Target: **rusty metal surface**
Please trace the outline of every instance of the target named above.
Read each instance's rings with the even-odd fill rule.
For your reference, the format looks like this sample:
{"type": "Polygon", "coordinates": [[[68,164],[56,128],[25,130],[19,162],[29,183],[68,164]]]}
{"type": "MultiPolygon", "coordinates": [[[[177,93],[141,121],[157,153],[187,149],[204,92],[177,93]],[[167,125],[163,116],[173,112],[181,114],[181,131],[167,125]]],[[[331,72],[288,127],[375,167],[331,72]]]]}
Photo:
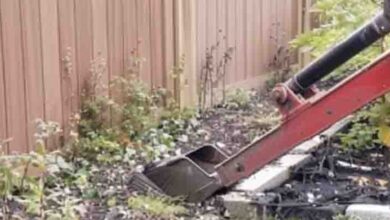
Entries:
{"type": "Polygon", "coordinates": [[[222,186],[216,175],[214,167],[228,157],[217,148],[213,146],[204,146],[186,154],[160,163],[144,172],[145,176],[163,192],[168,195],[174,197],[181,197],[189,201],[201,201],[205,199],[221,188],[222,186]]]}

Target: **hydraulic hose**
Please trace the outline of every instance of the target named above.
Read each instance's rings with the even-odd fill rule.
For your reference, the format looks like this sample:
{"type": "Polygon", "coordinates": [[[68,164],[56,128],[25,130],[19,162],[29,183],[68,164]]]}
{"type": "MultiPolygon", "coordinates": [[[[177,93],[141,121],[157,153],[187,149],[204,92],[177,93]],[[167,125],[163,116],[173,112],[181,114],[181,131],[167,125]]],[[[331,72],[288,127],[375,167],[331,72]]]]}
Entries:
{"type": "Polygon", "coordinates": [[[384,11],[378,15],[371,21],[356,31],[343,41],[331,49],[326,53],[317,59],[294,76],[287,82],[288,87],[296,93],[303,93],[303,92],[321,79],[328,75],[337,68],[362,51],[390,32],[390,0],[385,0],[384,11]]]}

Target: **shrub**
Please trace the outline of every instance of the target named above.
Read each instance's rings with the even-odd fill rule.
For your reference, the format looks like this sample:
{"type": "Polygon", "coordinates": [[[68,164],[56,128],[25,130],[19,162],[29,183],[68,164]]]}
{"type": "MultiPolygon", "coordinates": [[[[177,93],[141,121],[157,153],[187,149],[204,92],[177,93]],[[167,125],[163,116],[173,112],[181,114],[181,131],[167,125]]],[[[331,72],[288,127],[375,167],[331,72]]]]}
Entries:
{"type": "Polygon", "coordinates": [[[247,107],[249,104],[251,100],[251,95],[249,91],[240,88],[238,89],[237,89],[230,91],[227,93],[225,105],[229,108],[240,108],[247,107]]]}
{"type": "MultiPolygon", "coordinates": [[[[378,1],[366,0],[317,0],[312,10],[318,13],[320,26],[309,32],[301,34],[295,39],[291,43],[293,47],[300,48],[304,51],[308,51],[314,58],[318,57],[334,45],[347,37],[368,20],[381,8],[378,1]]],[[[333,73],[332,77],[340,77],[355,70],[360,68],[370,62],[374,58],[378,56],[384,49],[385,45],[382,41],[372,46],[352,59],[333,73]]]]}
{"type": "MultiPolygon", "coordinates": [[[[162,88],[151,89],[137,78],[137,68],[132,68],[131,70],[110,81],[110,98],[101,94],[108,94],[107,88],[105,88],[96,81],[100,80],[101,71],[92,72],[92,76],[84,96],[82,106],[81,113],[79,119],[74,120],[73,133],[76,138],[73,142],[71,149],[72,157],[82,157],[90,161],[96,161],[108,163],[124,160],[134,165],[134,160],[142,162],[156,160],[166,156],[173,150],[175,138],[186,126],[186,120],[193,117],[195,113],[193,110],[186,108],[181,109],[174,101],[168,91],[162,88]],[[75,130],[78,128],[78,134],[75,130]]],[[[101,67],[97,68],[90,68],[100,70],[106,68],[101,67]]]]}
{"type": "MultiPolygon", "coordinates": [[[[314,58],[318,57],[335,44],[344,39],[375,14],[381,6],[384,1],[360,0],[317,0],[312,10],[317,11],[320,22],[320,26],[310,32],[299,35],[296,39],[291,42],[293,46],[310,52],[314,58]]],[[[372,146],[376,143],[379,143],[378,138],[383,143],[390,146],[390,128],[387,123],[384,123],[390,112],[390,105],[388,99],[384,98],[374,102],[372,105],[356,114],[353,124],[348,132],[340,135],[342,146],[349,148],[362,149],[372,146]]],[[[370,62],[384,51],[387,48],[386,39],[373,45],[358,55],[353,58],[329,76],[338,79],[362,67],[370,62]]]]}

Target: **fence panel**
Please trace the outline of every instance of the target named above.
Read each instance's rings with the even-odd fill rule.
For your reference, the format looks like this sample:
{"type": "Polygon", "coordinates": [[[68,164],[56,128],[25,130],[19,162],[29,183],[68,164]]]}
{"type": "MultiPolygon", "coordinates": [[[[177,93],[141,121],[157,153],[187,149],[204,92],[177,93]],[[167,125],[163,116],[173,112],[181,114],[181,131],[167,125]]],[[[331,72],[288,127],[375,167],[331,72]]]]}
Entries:
{"type": "Polygon", "coordinates": [[[8,137],[13,139],[9,146],[9,152],[22,151],[28,146],[26,113],[28,109],[26,105],[25,77],[24,72],[22,42],[21,17],[20,2],[13,0],[3,0],[0,5],[2,26],[3,62],[5,78],[4,87],[6,96],[5,101],[6,99],[7,123],[8,137]]]}
{"type": "MultiPolygon", "coordinates": [[[[249,86],[259,85],[269,71],[268,66],[278,46],[271,37],[283,33],[287,37],[280,43],[284,44],[297,33],[299,13],[296,4],[300,0],[131,0],[0,0],[0,139],[14,138],[12,142],[6,146],[5,152],[24,152],[32,150],[34,145],[35,119],[39,118],[60,122],[63,127],[65,141],[70,130],[69,119],[79,111],[82,95],[91,77],[91,66],[95,62],[107,62],[107,68],[102,74],[101,83],[107,85],[112,79],[126,71],[131,56],[136,55],[144,58],[139,78],[151,87],[166,87],[183,104],[195,104],[198,77],[205,63],[205,53],[219,42],[219,49],[214,52],[215,59],[221,59],[227,48],[234,47],[235,51],[227,72],[227,83],[232,86],[242,85],[249,86]],[[184,74],[178,78],[173,78],[171,72],[173,66],[178,64],[184,54],[186,63],[184,74]]],[[[110,95],[109,90],[105,90],[103,95],[110,95]]]]}

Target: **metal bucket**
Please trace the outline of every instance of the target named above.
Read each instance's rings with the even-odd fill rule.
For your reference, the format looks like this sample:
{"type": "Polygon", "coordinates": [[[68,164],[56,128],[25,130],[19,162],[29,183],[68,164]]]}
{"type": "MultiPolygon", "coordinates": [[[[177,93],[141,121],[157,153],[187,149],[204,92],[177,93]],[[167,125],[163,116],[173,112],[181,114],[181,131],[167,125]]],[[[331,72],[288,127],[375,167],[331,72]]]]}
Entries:
{"type": "Polygon", "coordinates": [[[177,197],[185,199],[186,201],[193,202],[201,201],[210,196],[218,190],[222,188],[222,185],[217,177],[214,167],[229,157],[213,145],[207,145],[185,154],[159,163],[150,168],[147,169],[141,174],[134,175],[130,184],[139,188],[144,184],[144,189],[168,195],[172,197],[177,197]]]}

